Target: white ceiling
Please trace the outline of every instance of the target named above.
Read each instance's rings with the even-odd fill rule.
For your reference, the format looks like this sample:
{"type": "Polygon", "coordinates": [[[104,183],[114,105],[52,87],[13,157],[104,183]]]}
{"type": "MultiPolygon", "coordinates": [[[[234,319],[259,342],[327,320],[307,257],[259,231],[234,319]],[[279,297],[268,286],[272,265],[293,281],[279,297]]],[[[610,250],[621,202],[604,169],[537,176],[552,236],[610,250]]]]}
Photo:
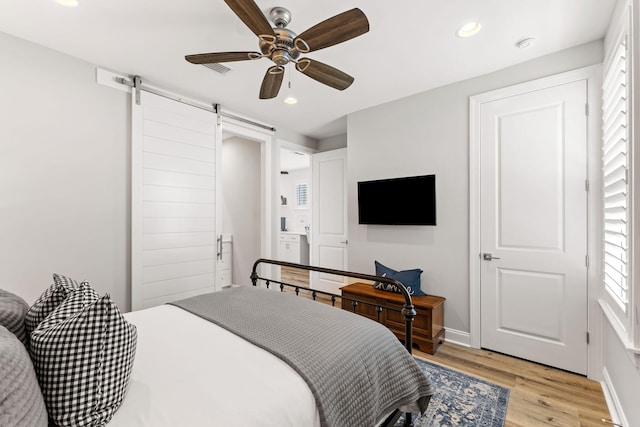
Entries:
{"type": "Polygon", "coordinates": [[[325,19],[358,6],[369,18],[370,31],[361,37],[306,55],[352,75],[356,79],[351,87],[342,92],[323,85],[294,70],[291,76],[292,88],[300,102],[293,106],[284,104],[288,74],[278,97],[271,100],[258,100],[258,94],[262,79],[271,62],[267,59],[229,63],[232,72],[221,75],[204,67],[186,62],[183,56],[197,53],[259,50],[256,37],[222,0],[81,0],[78,8],[66,8],[50,0],[0,0],[0,31],[49,47],[113,71],[140,76],[146,81],[208,103],[219,103],[226,110],[319,139],[346,133],[346,114],[440,86],[484,74],[553,52],[603,38],[616,0],[407,0],[403,1],[345,0],[256,0],[266,16],[272,7],[283,6],[292,12],[292,21],[288,27],[298,34],[325,19]],[[456,29],[468,20],[482,22],[483,30],[475,38],[463,39],[455,35],[456,29]],[[536,37],[536,44],[523,51],[514,46],[522,37],[536,37]]]}

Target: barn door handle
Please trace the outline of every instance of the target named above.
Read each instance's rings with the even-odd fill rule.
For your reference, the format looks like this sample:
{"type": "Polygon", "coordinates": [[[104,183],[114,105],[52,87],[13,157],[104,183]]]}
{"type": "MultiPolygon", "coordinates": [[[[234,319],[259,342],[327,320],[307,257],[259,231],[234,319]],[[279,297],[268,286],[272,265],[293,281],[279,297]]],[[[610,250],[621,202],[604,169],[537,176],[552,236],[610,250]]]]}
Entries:
{"type": "Polygon", "coordinates": [[[493,257],[491,253],[483,253],[482,255],[482,259],[486,261],[497,260],[501,258],[497,257],[493,257]]]}

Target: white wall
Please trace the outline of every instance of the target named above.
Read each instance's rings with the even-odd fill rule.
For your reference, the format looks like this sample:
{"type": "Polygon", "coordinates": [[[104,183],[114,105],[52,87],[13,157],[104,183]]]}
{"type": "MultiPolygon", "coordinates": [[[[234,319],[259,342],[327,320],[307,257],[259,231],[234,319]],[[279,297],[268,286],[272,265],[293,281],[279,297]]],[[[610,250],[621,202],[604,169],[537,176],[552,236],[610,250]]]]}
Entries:
{"type": "Polygon", "coordinates": [[[608,387],[608,392],[612,394],[614,411],[619,419],[615,420],[624,422],[624,427],[632,427],[640,425],[640,405],[638,405],[638,391],[640,391],[640,369],[635,367],[630,356],[622,344],[615,331],[605,319],[605,325],[603,329],[603,339],[604,349],[603,353],[605,381],[608,387]]]}
{"type": "Polygon", "coordinates": [[[0,264],[2,273],[1,287],[18,294],[31,304],[52,283],[52,273],[64,274],[79,280],[89,280],[99,293],[109,292],[116,303],[125,310],[130,306],[130,221],[130,118],[128,94],[95,83],[95,66],[16,38],[0,33],[0,50],[2,58],[0,69],[0,264]]]}
{"type": "MultiPolygon", "coordinates": [[[[445,324],[446,329],[468,333],[470,329],[469,306],[469,163],[469,96],[554,74],[602,62],[603,56],[603,41],[596,41],[537,59],[483,76],[439,88],[348,115],[349,270],[374,274],[374,259],[396,269],[423,268],[423,291],[446,297],[445,324]],[[360,226],[357,221],[357,181],[424,174],[436,173],[437,199],[437,227],[396,226],[360,226]]],[[[393,198],[383,201],[393,204],[393,198]]]]}
{"type": "Polygon", "coordinates": [[[260,143],[237,137],[231,137],[223,141],[221,159],[223,213],[222,217],[223,227],[222,234],[233,234],[233,258],[232,271],[233,283],[242,284],[250,284],[249,278],[253,264],[261,255],[261,150],[260,143]]]}

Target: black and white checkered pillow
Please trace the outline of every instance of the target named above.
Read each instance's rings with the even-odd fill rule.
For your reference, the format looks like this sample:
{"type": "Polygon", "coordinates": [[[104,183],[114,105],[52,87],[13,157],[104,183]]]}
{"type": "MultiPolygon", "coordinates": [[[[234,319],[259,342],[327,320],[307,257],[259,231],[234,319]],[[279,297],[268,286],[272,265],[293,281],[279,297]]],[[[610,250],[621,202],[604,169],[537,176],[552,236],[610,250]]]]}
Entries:
{"type": "Polygon", "coordinates": [[[135,356],[137,333],[135,326],[128,323],[108,295],[91,301],[85,288],[90,286],[84,281],[77,291],[72,292],[31,334],[31,354],[50,418],[60,427],[77,426],[102,426],[108,422],[120,405],[127,389],[135,356]]]}
{"type": "MultiPolygon", "coordinates": [[[[43,293],[29,309],[25,318],[25,329],[28,336],[32,331],[36,329],[39,324],[52,312],[75,290],[81,285],[78,282],[65,276],[57,274],[53,274],[54,283],[43,293]]],[[[94,290],[96,300],[98,295],[94,290]]]]}

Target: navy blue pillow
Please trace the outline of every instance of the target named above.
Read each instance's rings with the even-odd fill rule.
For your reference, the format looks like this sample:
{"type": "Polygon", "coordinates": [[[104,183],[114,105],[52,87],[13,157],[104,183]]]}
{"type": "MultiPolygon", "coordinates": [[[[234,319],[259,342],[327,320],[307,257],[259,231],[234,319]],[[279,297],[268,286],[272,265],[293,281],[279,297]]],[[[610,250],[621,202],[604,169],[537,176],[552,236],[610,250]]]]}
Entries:
{"type": "MultiPolygon", "coordinates": [[[[418,268],[409,270],[397,271],[385,266],[377,261],[374,261],[377,276],[385,277],[397,280],[405,286],[411,295],[420,296],[426,295],[421,289],[421,276],[422,270],[418,268]]],[[[401,292],[395,285],[379,282],[375,282],[373,286],[377,289],[399,293],[401,292]]]]}

